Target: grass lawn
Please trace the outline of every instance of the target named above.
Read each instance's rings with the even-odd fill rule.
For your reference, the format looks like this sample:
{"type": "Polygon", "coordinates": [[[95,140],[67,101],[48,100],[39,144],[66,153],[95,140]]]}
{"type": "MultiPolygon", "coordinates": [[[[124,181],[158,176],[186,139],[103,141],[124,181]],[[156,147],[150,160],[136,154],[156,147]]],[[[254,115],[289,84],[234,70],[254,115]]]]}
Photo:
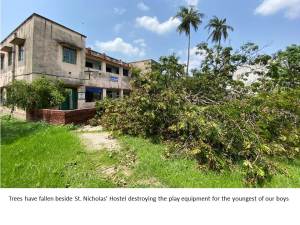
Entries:
{"type": "MultiPolygon", "coordinates": [[[[118,138],[122,146],[121,151],[113,152],[104,150],[93,152],[86,151],[80,142],[78,136],[67,127],[63,126],[53,126],[42,123],[28,123],[15,120],[11,121],[3,119],[1,126],[1,187],[203,187],[207,188],[212,187],[243,187],[241,170],[237,169],[233,172],[225,172],[221,174],[198,170],[196,161],[185,159],[164,159],[163,155],[165,148],[162,144],[154,144],[147,140],[141,138],[122,136],[118,138]],[[104,172],[107,167],[112,173],[104,172]]],[[[289,170],[289,177],[278,175],[265,187],[300,187],[300,160],[293,162],[281,162],[289,170]]]]}
{"type": "Polygon", "coordinates": [[[9,121],[3,119],[1,126],[1,187],[114,187],[113,183],[101,177],[94,169],[94,165],[90,159],[91,156],[86,153],[79,140],[67,127],[59,126],[53,126],[42,123],[28,123],[15,120],[9,121]]]}

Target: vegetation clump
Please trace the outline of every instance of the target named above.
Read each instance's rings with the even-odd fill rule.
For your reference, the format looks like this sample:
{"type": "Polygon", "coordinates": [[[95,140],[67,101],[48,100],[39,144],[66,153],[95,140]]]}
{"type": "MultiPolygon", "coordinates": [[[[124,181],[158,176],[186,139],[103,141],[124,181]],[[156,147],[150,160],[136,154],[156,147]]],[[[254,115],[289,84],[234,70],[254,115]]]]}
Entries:
{"type": "Polygon", "coordinates": [[[13,80],[12,84],[7,87],[7,95],[5,105],[11,108],[11,112],[12,114],[16,106],[17,107],[26,110],[41,109],[55,107],[59,105],[64,102],[67,95],[68,94],[66,90],[62,81],[56,80],[51,80],[44,77],[40,77],[40,78],[33,80],[31,84],[23,80],[13,80]]]}
{"type": "MultiPolygon", "coordinates": [[[[300,91],[299,85],[295,85],[300,74],[296,72],[298,61],[291,61],[297,64],[286,66],[278,62],[283,55],[288,54],[286,57],[293,57],[289,54],[299,54],[294,51],[290,52],[290,48],[296,48],[296,46],[289,47],[287,51],[278,53],[274,58],[258,55],[254,58],[248,57],[258,48],[253,44],[247,44],[242,51],[233,54],[231,50],[216,46],[212,49],[205,46],[211,54],[207,54],[199,70],[195,70],[192,76],[187,77],[183,71],[174,73],[174,68],[181,68],[175,56],[163,57],[156,69],[146,74],[136,74],[132,82],[133,90],[130,96],[123,99],[112,100],[108,99],[97,103],[98,115],[101,124],[111,130],[125,134],[147,137],[168,143],[169,149],[166,156],[171,157],[185,156],[196,159],[201,167],[221,172],[239,166],[244,170],[244,182],[250,186],[261,186],[271,179],[273,175],[287,172],[277,163],[278,159],[287,159],[292,160],[299,157],[300,137],[299,139],[300,91]],[[242,82],[233,80],[232,75],[240,62],[251,62],[255,63],[264,61],[267,66],[272,66],[261,80],[251,86],[245,86],[242,82]],[[213,66],[216,62],[215,58],[210,58],[214,51],[219,51],[218,57],[222,60],[226,59],[227,69],[213,66]],[[276,74],[280,70],[285,71],[284,78],[284,82],[278,82],[279,78],[276,74]],[[277,70],[273,68],[276,63],[281,68],[277,70]]],[[[204,47],[200,44],[199,51],[204,47]]]]}

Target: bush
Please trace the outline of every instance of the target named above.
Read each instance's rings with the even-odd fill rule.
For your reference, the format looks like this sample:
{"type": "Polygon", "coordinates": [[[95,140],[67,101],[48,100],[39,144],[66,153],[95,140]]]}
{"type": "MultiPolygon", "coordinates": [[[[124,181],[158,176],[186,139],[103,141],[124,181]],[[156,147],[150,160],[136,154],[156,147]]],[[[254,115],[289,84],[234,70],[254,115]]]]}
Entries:
{"type": "Polygon", "coordinates": [[[100,125],[99,122],[100,121],[96,118],[91,118],[93,119],[88,120],[88,124],[91,126],[95,126],[93,127],[100,125]]]}
{"type": "MultiPolygon", "coordinates": [[[[102,125],[111,130],[126,134],[135,135],[162,140],[169,145],[167,156],[171,157],[184,156],[196,159],[201,167],[213,170],[220,171],[238,166],[243,168],[245,183],[250,186],[260,186],[271,179],[274,174],[286,172],[275,162],[280,158],[294,159],[299,156],[300,140],[299,136],[300,96],[300,88],[281,86],[274,88],[258,90],[255,95],[242,84],[232,81],[226,72],[221,73],[212,71],[207,74],[199,74],[193,77],[174,76],[172,69],[176,67],[160,63],[167,68],[161,68],[150,73],[135,77],[132,83],[133,89],[131,96],[124,99],[110,100],[108,99],[97,104],[99,118],[102,125]]],[[[276,82],[270,76],[268,82],[276,82]]],[[[170,62],[177,61],[174,56],[170,62]]]]}
{"type": "Polygon", "coordinates": [[[173,90],[166,90],[157,95],[140,95],[139,92],[134,93],[128,98],[121,100],[105,100],[97,105],[102,109],[101,124],[110,129],[122,133],[162,139],[169,143],[169,154],[174,156],[183,155],[197,159],[200,165],[209,169],[220,171],[231,168],[236,165],[242,165],[245,173],[245,182],[250,186],[261,185],[275,174],[284,171],[272,159],[276,157],[282,157],[292,159],[298,156],[300,143],[299,135],[299,101],[300,89],[261,95],[241,100],[237,100],[209,106],[196,106],[187,102],[173,90]]]}
{"type": "Polygon", "coordinates": [[[58,106],[60,104],[64,101],[67,94],[65,90],[62,82],[58,80],[50,80],[44,77],[42,77],[35,80],[31,83],[27,83],[26,81],[22,80],[14,80],[12,84],[7,87],[7,94],[6,105],[10,107],[14,107],[16,106],[27,110],[36,109],[40,109],[58,106]]]}

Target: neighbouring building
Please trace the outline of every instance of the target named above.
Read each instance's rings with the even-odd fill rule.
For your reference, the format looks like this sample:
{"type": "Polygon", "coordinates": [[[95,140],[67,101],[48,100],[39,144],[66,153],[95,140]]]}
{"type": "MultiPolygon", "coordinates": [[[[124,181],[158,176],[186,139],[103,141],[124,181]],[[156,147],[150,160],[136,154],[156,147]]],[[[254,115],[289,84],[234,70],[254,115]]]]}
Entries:
{"type": "Polygon", "coordinates": [[[145,59],[147,60],[143,60],[132,62],[129,64],[136,68],[142,71],[143,72],[150,72],[154,68],[156,64],[158,64],[155,60],[151,59],[145,59]]]}
{"type": "Polygon", "coordinates": [[[247,65],[239,66],[235,72],[234,71],[233,78],[234,80],[241,81],[246,85],[248,86],[256,82],[265,75],[268,71],[267,67],[259,64],[254,64],[256,65],[247,65]]]}
{"type": "Polygon", "coordinates": [[[90,108],[94,107],[96,101],[108,97],[115,98],[124,96],[129,94],[130,90],[131,65],[120,60],[110,57],[103,53],[96,52],[90,48],[86,48],[86,36],[60,24],[42,16],[34,13],[21,24],[13,31],[0,43],[1,55],[1,65],[0,82],[1,100],[5,98],[6,87],[11,83],[13,79],[21,79],[30,82],[38,77],[43,76],[53,79],[59,79],[63,81],[66,88],[70,89],[70,95],[58,109],[66,110],[90,108]]]}

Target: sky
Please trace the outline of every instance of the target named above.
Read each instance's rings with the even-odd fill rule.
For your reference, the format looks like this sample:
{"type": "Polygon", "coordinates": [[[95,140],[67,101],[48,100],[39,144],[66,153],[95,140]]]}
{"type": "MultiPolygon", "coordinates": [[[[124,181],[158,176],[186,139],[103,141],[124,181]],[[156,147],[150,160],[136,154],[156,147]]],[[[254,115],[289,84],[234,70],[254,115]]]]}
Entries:
{"type": "Polygon", "coordinates": [[[271,54],[291,44],[300,44],[300,0],[25,0],[1,0],[1,18],[0,35],[1,41],[25,19],[35,12],[64,25],[87,36],[87,46],[111,56],[128,62],[151,58],[156,60],[160,57],[174,53],[180,58],[181,62],[185,62],[187,53],[187,37],[176,32],[179,20],[173,18],[180,6],[192,5],[205,15],[203,22],[197,32],[192,32],[191,59],[191,67],[195,68],[199,65],[201,58],[196,53],[196,44],[207,40],[209,32],[203,28],[212,17],[227,18],[228,24],[234,27],[234,31],[229,35],[229,39],[223,44],[232,46],[236,48],[249,41],[254,42],[263,47],[262,52],[271,54]]]}

